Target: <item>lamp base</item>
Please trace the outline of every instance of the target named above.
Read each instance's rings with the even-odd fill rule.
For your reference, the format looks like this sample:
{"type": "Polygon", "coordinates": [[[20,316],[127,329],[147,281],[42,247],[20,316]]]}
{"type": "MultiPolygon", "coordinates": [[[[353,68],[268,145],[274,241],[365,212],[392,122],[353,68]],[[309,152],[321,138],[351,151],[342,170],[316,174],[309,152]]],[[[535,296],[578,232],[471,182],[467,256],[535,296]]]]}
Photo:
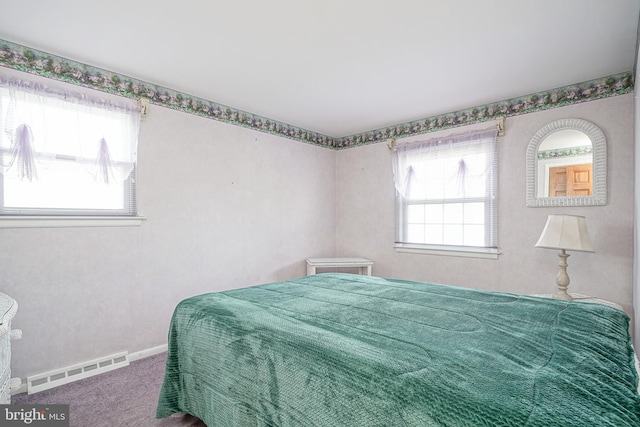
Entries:
{"type": "Polygon", "coordinates": [[[568,266],[567,259],[570,255],[566,253],[566,249],[562,249],[558,255],[560,259],[559,264],[559,271],[556,277],[556,283],[558,287],[558,292],[553,296],[555,299],[568,300],[574,299],[566,292],[570,282],[570,279],[566,271],[568,266]]]}
{"type": "Polygon", "coordinates": [[[570,301],[574,298],[565,291],[561,290],[552,296],[552,298],[557,299],[570,301]]]}

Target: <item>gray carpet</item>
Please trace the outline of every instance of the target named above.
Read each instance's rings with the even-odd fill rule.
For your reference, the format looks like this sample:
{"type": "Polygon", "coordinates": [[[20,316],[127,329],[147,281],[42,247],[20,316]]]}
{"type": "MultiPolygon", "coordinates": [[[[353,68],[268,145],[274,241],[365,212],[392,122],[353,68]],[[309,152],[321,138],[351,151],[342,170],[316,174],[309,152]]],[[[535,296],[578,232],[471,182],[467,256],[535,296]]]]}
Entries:
{"type": "Polygon", "coordinates": [[[166,352],[133,362],[129,366],[30,395],[22,394],[13,396],[12,403],[17,404],[69,404],[70,427],[127,427],[131,426],[152,427],[158,426],[165,427],[206,427],[202,421],[189,415],[176,415],[159,420],[155,418],[156,405],[164,373],[166,352]]]}

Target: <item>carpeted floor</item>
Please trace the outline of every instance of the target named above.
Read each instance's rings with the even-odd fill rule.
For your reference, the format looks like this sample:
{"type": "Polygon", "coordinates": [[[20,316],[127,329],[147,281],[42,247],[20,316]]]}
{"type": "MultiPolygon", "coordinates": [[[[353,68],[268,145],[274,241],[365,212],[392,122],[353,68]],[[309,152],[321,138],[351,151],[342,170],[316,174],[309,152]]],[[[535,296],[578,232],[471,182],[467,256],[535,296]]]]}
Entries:
{"type": "Polygon", "coordinates": [[[21,394],[13,396],[12,403],[17,404],[69,404],[70,427],[157,427],[206,427],[202,421],[189,415],[176,415],[159,420],[155,418],[156,405],[164,373],[166,354],[162,353],[133,362],[129,366],[31,395],[21,394]]]}

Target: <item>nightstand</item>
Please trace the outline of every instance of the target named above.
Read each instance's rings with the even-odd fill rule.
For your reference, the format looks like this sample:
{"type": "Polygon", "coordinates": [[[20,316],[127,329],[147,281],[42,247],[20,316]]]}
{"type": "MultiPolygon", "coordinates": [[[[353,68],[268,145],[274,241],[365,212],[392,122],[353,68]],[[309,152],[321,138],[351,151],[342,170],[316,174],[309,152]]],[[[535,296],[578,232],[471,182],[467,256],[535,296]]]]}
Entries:
{"type": "MultiPolygon", "coordinates": [[[[621,305],[617,304],[617,303],[597,298],[575,293],[571,293],[573,299],[572,301],[578,302],[597,303],[605,305],[624,311],[621,305]]],[[[536,294],[531,296],[550,298],[553,298],[553,294],[536,294]]]]}

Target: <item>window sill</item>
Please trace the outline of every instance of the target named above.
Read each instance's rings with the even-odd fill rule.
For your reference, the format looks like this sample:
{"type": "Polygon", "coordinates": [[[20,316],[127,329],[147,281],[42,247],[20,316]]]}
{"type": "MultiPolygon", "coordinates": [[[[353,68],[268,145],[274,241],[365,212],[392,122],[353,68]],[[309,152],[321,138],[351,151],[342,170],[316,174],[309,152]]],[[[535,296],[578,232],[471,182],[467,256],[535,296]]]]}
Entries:
{"type": "Polygon", "coordinates": [[[116,216],[0,216],[0,228],[57,228],[80,227],[121,227],[140,226],[147,217],[138,216],[134,217],[124,216],[120,217],[116,216]]]}
{"type": "Polygon", "coordinates": [[[492,259],[497,260],[500,254],[499,249],[470,247],[453,247],[449,248],[432,246],[432,247],[427,246],[396,243],[395,248],[396,252],[403,253],[409,253],[429,255],[452,256],[456,257],[473,258],[492,259]]]}

